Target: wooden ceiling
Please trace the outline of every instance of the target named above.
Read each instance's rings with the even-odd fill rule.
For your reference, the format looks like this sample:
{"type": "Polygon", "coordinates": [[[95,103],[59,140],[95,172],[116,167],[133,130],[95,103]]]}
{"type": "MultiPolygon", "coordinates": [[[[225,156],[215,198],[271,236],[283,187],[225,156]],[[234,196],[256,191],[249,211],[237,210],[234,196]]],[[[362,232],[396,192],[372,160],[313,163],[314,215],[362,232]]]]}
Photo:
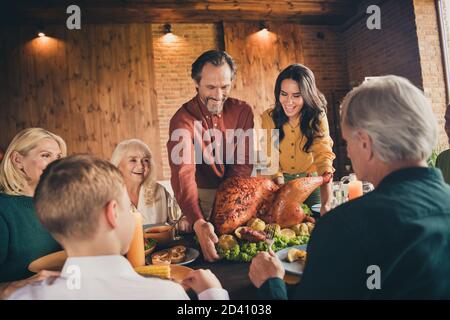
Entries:
{"type": "Polygon", "coordinates": [[[34,24],[38,23],[53,24],[65,23],[68,16],[66,9],[69,4],[77,4],[81,7],[82,23],[124,23],[141,22],[164,23],[181,23],[260,20],[295,22],[307,24],[317,24],[340,25],[356,13],[358,0],[212,0],[199,1],[191,0],[89,0],[82,1],[48,0],[43,1],[29,0],[16,0],[2,5],[3,9],[0,24],[34,24]]]}

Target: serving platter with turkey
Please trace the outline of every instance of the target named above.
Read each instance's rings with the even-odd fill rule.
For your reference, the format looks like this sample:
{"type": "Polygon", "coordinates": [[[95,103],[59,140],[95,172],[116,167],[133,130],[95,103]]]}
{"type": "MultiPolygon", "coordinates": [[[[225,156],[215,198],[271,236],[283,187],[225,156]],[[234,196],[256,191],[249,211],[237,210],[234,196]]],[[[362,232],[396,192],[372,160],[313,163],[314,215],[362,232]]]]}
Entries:
{"type": "Polygon", "coordinates": [[[268,230],[275,230],[274,242],[272,249],[276,251],[292,246],[306,244],[309,240],[310,233],[314,227],[314,219],[310,216],[311,212],[303,203],[313,191],[321,185],[330,181],[332,177],[329,173],[321,177],[306,177],[293,180],[279,187],[271,179],[246,177],[233,177],[224,181],[217,191],[214,208],[211,220],[215,227],[216,232],[220,235],[217,249],[220,256],[228,260],[249,262],[257,253],[268,249],[266,239],[268,230]]]}
{"type": "Polygon", "coordinates": [[[288,182],[280,187],[270,179],[266,178],[242,177],[233,177],[226,180],[219,186],[216,196],[211,220],[215,227],[219,235],[226,234],[231,234],[239,227],[245,225],[251,218],[258,218],[268,224],[278,224],[281,228],[296,225],[305,221],[314,222],[313,218],[305,214],[302,204],[314,190],[331,180],[332,175],[328,173],[324,175],[316,177],[303,177],[288,182]]]}

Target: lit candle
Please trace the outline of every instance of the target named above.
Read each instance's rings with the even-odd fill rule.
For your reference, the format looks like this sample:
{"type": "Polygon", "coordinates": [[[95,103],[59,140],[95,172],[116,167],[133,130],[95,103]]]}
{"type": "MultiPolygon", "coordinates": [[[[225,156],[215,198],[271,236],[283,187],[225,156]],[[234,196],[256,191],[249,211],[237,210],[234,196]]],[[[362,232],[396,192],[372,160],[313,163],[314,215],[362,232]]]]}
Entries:
{"type": "Polygon", "coordinates": [[[363,195],[363,192],[362,181],[356,180],[356,176],[354,179],[351,179],[348,185],[348,194],[349,200],[351,200],[359,197],[363,195]]]}
{"type": "Polygon", "coordinates": [[[132,241],[131,241],[129,250],[127,254],[127,258],[133,267],[144,266],[145,264],[144,236],[143,235],[142,219],[141,215],[138,211],[134,210],[132,213],[135,219],[136,223],[134,235],[132,241]]]}

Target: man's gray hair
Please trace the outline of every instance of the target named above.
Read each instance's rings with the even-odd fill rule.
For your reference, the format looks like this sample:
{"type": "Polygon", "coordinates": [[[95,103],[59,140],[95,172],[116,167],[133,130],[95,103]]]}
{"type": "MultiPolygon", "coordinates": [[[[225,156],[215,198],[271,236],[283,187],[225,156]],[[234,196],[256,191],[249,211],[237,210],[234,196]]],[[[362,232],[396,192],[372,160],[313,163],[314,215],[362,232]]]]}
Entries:
{"type": "Polygon", "coordinates": [[[365,131],[372,138],[374,153],[384,162],[415,160],[427,160],[437,142],[438,127],[437,122],[430,103],[423,93],[408,80],[399,76],[390,75],[367,81],[347,94],[341,106],[342,118],[342,124],[347,126],[353,133],[358,129],[365,131]]]}

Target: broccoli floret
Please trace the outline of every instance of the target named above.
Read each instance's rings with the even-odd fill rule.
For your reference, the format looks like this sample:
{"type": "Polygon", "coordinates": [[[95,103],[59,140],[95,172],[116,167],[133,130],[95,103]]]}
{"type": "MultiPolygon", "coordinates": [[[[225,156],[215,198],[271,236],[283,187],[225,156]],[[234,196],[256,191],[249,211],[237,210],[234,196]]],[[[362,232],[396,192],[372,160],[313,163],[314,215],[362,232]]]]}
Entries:
{"type": "Polygon", "coordinates": [[[310,237],[306,235],[302,235],[304,236],[300,236],[300,241],[301,243],[299,244],[307,244],[309,241],[310,237]]]}
{"type": "Polygon", "coordinates": [[[246,253],[241,253],[241,260],[245,262],[250,262],[252,260],[253,256],[246,253]]]}
{"type": "Polygon", "coordinates": [[[273,251],[278,251],[287,247],[289,242],[289,239],[283,236],[279,235],[274,238],[274,243],[272,247],[273,251]]]}
{"type": "Polygon", "coordinates": [[[147,250],[154,246],[156,244],[156,240],[149,238],[147,239],[145,239],[144,244],[144,250],[147,250]]]}
{"type": "Polygon", "coordinates": [[[227,258],[229,255],[230,250],[225,250],[220,247],[221,246],[216,245],[216,249],[219,256],[227,259],[227,258]]]}
{"type": "Polygon", "coordinates": [[[241,253],[244,253],[248,255],[253,256],[257,254],[258,250],[257,243],[243,243],[241,247],[241,253]]]}
{"type": "Polygon", "coordinates": [[[228,250],[230,251],[229,255],[229,259],[232,260],[237,260],[239,259],[240,249],[239,245],[235,245],[232,249],[228,250]]]}
{"type": "Polygon", "coordinates": [[[298,236],[289,240],[288,242],[288,246],[302,245],[307,244],[309,240],[309,236],[305,235],[301,236],[298,236]]]}
{"type": "Polygon", "coordinates": [[[312,216],[312,212],[308,206],[309,205],[303,204],[302,203],[301,207],[306,215],[311,216],[312,216]]]}
{"type": "Polygon", "coordinates": [[[255,255],[257,252],[257,247],[256,243],[250,243],[246,248],[245,253],[252,255],[255,255]]]}
{"type": "Polygon", "coordinates": [[[288,244],[289,246],[300,245],[302,241],[301,242],[301,238],[302,237],[299,236],[295,237],[289,240],[288,244]]]}
{"type": "Polygon", "coordinates": [[[258,242],[257,245],[257,251],[267,251],[268,247],[266,242],[260,241],[262,242],[258,242]]]}

